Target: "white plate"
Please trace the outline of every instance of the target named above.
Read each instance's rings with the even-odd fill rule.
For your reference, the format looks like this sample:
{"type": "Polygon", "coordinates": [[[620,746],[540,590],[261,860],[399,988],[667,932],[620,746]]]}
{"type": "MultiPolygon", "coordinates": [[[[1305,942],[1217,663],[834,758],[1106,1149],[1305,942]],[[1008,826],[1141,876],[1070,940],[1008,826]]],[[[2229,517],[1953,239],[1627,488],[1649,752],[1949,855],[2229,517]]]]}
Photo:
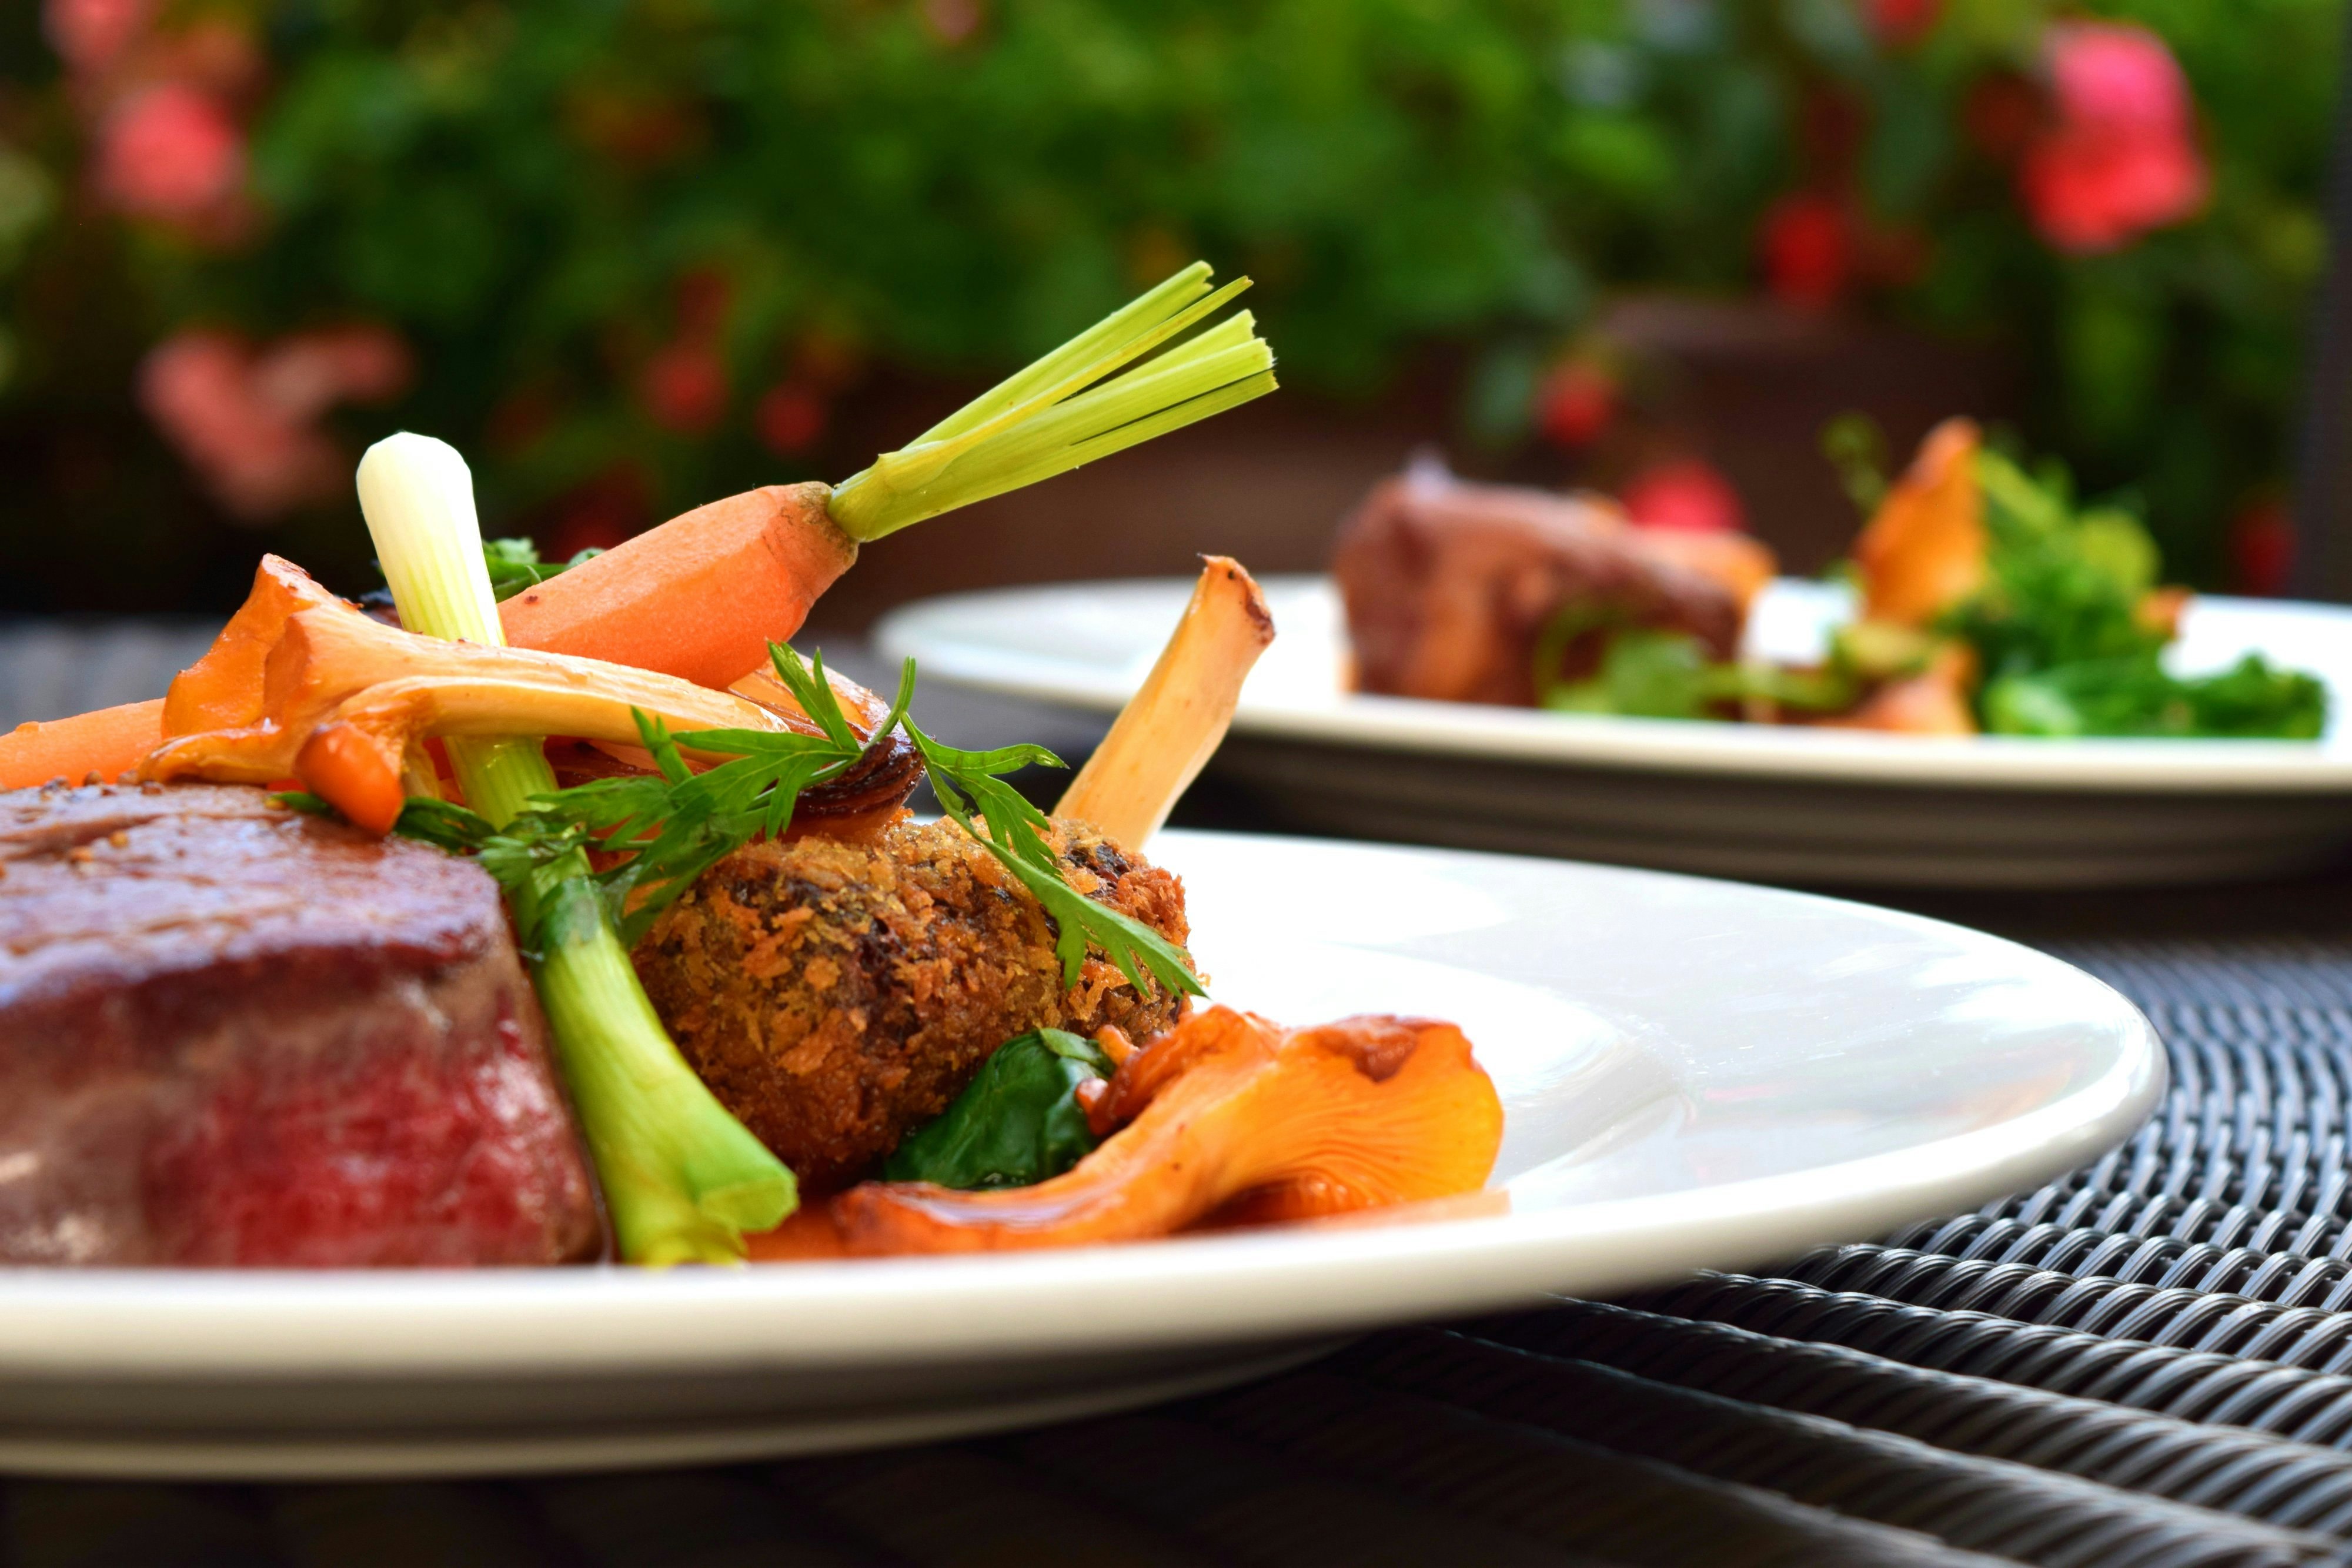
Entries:
{"type": "MultiPolygon", "coordinates": [[[[2323,741],[1937,739],[1775,727],[1624,718],[1361,695],[1343,690],[1347,636],[1337,597],[1325,579],[1294,576],[1265,584],[1280,635],[1250,681],[1216,770],[1287,827],[1355,836],[1549,853],[1731,875],[1885,885],[2078,886],[2253,877],[2308,867],[2352,846],[2352,609],[2210,597],[2193,601],[2171,660],[2184,674],[2222,668],[2248,651],[2317,674],[2330,686],[2330,731],[2323,741]]],[[[1139,684],[1191,590],[1184,580],[1147,580],[1009,590],[929,600],[895,612],[877,627],[877,643],[893,659],[914,653],[929,675],[1030,698],[1113,712],[1139,684]]],[[[1781,657],[1804,658],[1843,607],[1835,590],[1783,580],[1759,601],[1750,643],[1781,657]]]]}
{"type": "Polygon", "coordinates": [[[1370,1326],[1662,1282],[1696,1266],[1746,1267],[2030,1187],[2117,1144],[2160,1095],[2164,1060],[2146,1020],[2109,988],[2058,961],[1991,937],[1905,915],[1794,894],[1556,862],[1254,837],[1171,833],[1154,847],[1186,879],[1198,953],[1220,998],[1299,1024],[1370,1009],[1435,1015],[1461,1022],[1504,1095],[1508,1117],[1491,1212],[1024,1255],[647,1273],[612,1270],[363,1274],[0,1272],[0,1469],[200,1476],[388,1475],[699,1461],[946,1435],[1115,1407],[1240,1377],[1370,1326]]]}

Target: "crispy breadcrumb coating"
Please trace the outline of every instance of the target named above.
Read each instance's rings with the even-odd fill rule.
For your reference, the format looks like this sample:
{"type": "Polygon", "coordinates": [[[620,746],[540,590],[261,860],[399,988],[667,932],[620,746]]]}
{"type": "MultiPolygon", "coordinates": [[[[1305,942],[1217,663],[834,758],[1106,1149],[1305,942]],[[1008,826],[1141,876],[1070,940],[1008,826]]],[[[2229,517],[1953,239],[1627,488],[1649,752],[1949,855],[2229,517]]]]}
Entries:
{"type": "MultiPolygon", "coordinates": [[[[1052,921],[988,852],[951,822],[920,823],[903,818],[863,843],[817,837],[751,845],[720,862],[656,922],[633,955],[643,984],[688,1061],[723,1103],[793,1169],[807,1192],[829,1192],[863,1177],[916,1126],[943,1112],[999,1044],[1042,1026],[1089,1035],[1108,1024],[1147,1040],[1178,1020],[1178,998],[1160,991],[1140,996],[1110,964],[1090,955],[1074,988],[1063,988],[1052,921]]],[[[1082,824],[1055,822],[1051,839],[1072,886],[1183,944],[1189,936],[1181,882],[1082,824]]]]}

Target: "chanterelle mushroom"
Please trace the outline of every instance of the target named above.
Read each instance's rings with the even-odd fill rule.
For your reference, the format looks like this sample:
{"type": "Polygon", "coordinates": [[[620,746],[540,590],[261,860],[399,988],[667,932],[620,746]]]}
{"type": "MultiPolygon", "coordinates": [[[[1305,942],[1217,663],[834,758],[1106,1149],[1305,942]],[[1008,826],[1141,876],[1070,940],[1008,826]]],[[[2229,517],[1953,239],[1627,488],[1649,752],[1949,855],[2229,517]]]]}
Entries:
{"type": "Polygon", "coordinates": [[[1029,1249],[1158,1238],[1221,1213],[1255,1221],[1301,1219],[1455,1196],[1480,1188],[1492,1168],[1504,1126],[1500,1100],[1459,1030],[1448,1023],[1372,1015],[1290,1032],[1254,1014],[1216,1006],[1196,1014],[1126,1059],[1089,1110],[1098,1127],[1120,1129],[1065,1175],[1028,1187],[962,1193],[923,1183],[866,1183],[802,1213],[772,1239],[751,1239],[754,1259],[1029,1249]]]}

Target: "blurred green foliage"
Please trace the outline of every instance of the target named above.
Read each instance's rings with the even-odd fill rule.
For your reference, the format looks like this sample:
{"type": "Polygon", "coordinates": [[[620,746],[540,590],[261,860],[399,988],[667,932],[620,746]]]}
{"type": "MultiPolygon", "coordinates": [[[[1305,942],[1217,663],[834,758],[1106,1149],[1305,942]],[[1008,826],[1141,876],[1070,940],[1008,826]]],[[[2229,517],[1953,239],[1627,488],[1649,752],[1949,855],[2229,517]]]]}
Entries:
{"type": "MultiPolygon", "coordinates": [[[[2327,250],[2320,210],[2343,0],[2124,0],[2087,9],[2146,21],[2174,45],[2197,96],[2214,185],[2204,214],[2105,256],[2058,255],[2025,222],[2010,165],[1969,130],[1989,81],[2032,80],[2053,6],[2042,0],[1949,0],[1924,37],[1890,42],[1853,0],[186,0],[157,25],[238,31],[262,63],[236,106],[247,133],[251,220],[230,235],[107,213],[88,193],[91,128],[27,4],[0,27],[0,267],[14,266],[0,458],[70,418],[123,431],[137,355],[190,323],[271,336],[352,319],[392,325],[415,350],[420,378],[399,404],[332,415],[350,441],[400,423],[447,435],[476,459],[489,522],[510,528],[614,477],[655,517],[750,483],[847,472],[810,416],[879,370],[976,378],[1027,360],[1196,254],[1259,280],[1255,305],[1293,389],[1369,398],[1433,340],[1472,348],[1464,417],[1500,438],[1521,432],[1538,374],[1616,287],[1754,289],[1759,224],[1792,190],[1835,191],[1873,256],[1841,305],[2012,347],[2029,369],[2028,437],[2063,455],[2093,493],[2136,486],[2175,570],[2210,576],[2227,512],[2284,476],[2307,299],[2327,250]],[[649,392],[649,366],[684,341],[714,356],[719,386],[649,392]]],[[[157,483],[43,462],[0,524],[51,597],[72,594],[66,546],[26,539],[46,509],[74,506],[156,599],[191,570],[158,531],[157,483]]],[[[321,522],[278,523],[284,548],[332,550],[321,522]]],[[[118,459],[128,470],[163,459],[151,442],[118,459]]]]}

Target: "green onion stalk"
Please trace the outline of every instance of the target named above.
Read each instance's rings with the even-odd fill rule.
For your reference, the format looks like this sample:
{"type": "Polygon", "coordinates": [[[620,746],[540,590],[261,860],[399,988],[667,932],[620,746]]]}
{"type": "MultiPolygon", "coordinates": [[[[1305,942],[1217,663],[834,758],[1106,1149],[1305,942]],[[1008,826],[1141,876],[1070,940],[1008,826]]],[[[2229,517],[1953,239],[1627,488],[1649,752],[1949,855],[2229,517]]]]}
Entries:
{"type": "MultiPolygon", "coordinates": [[[[597,1171],[623,1260],[650,1265],[739,1262],[744,1232],[772,1228],[791,1213],[798,1201],[793,1175],[716,1099],[679,1053],[642,988],[582,852],[575,851],[511,894],[518,928],[538,939],[529,962],[574,1107],[597,1171]]],[[[421,634],[496,646],[505,642],[487,571],[467,466],[452,446],[404,432],[372,446],[359,465],[358,489],[365,518],[404,626],[421,634]]],[[[446,745],[467,802],[494,825],[502,825],[557,785],[538,737],[451,739],[446,745]]]]}

